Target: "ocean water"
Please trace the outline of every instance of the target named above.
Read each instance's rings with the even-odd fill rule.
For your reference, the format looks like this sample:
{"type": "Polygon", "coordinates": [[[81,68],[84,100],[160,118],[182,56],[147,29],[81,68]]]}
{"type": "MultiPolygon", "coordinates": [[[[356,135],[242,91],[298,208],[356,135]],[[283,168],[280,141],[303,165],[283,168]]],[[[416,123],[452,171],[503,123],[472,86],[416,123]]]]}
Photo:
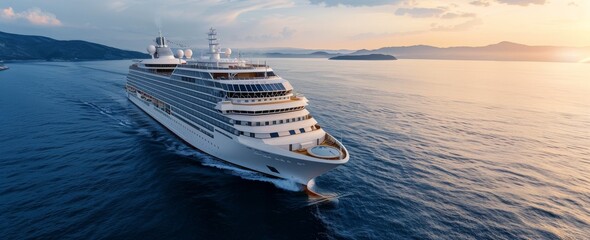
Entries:
{"type": "Polygon", "coordinates": [[[381,62],[361,61],[332,61],[321,59],[267,59],[277,73],[287,79],[311,100],[309,108],[324,128],[343,140],[351,155],[350,162],[315,179],[316,187],[322,193],[340,195],[337,200],[322,202],[310,200],[300,187],[289,181],[270,178],[229,165],[186,145],[127,100],[123,89],[129,61],[57,63],[13,63],[10,70],[0,72],[0,239],[378,239],[590,239],[590,68],[589,64],[517,62],[406,60],[381,62]]]}

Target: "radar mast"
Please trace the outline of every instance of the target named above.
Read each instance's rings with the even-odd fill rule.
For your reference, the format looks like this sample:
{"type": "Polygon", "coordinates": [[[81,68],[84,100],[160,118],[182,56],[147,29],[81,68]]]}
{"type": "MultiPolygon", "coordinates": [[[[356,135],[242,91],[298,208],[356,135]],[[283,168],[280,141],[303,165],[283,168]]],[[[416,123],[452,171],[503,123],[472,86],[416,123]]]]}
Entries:
{"type": "Polygon", "coordinates": [[[217,38],[216,36],[217,34],[215,29],[214,28],[210,28],[208,34],[209,50],[210,60],[213,61],[219,61],[220,59],[219,43],[217,42],[217,38]]]}

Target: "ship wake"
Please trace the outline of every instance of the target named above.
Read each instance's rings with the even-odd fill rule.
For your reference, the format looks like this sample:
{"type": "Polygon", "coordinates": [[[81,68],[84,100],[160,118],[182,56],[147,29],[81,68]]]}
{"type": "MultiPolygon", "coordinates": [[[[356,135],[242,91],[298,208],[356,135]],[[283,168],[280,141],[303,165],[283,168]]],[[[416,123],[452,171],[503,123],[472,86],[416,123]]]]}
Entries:
{"type": "Polygon", "coordinates": [[[327,193],[318,187],[317,186],[315,182],[315,179],[311,179],[307,184],[305,187],[305,192],[308,194],[309,198],[309,203],[306,205],[309,206],[324,203],[333,203],[337,204],[338,203],[340,198],[350,195],[350,194],[327,193]]]}
{"type": "Polygon", "coordinates": [[[303,190],[301,186],[297,183],[286,179],[282,179],[269,177],[257,172],[241,168],[212,158],[208,156],[205,158],[203,158],[202,165],[227,170],[232,174],[246,180],[257,181],[271,183],[277,187],[284,190],[297,192],[303,190]]]}
{"type": "Polygon", "coordinates": [[[295,192],[299,192],[304,190],[302,186],[296,182],[285,179],[273,178],[260,173],[235,166],[235,165],[218,160],[207,154],[196,150],[183,144],[174,143],[168,146],[167,149],[173,151],[177,154],[188,157],[194,157],[198,158],[203,166],[212,167],[226,171],[233,175],[246,180],[263,182],[270,183],[280,189],[295,192]]]}
{"type": "Polygon", "coordinates": [[[82,104],[93,109],[97,112],[115,121],[120,125],[124,127],[131,127],[131,122],[127,119],[120,117],[121,115],[113,111],[111,108],[107,107],[102,107],[96,104],[90,102],[82,101],[81,102],[82,104]]]}

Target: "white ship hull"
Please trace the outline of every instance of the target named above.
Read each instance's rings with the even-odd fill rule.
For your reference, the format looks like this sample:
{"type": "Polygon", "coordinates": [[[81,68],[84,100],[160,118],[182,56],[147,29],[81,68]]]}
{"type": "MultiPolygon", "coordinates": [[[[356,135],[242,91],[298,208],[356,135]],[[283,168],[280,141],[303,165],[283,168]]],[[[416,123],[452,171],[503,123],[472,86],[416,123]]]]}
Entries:
{"type": "Polygon", "coordinates": [[[193,147],[220,159],[245,168],[280,178],[287,179],[305,185],[313,178],[348,161],[348,155],[343,159],[331,160],[313,159],[304,155],[281,149],[262,145],[258,146],[256,142],[251,141],[248,137],[222,133],[216,128],[212,138],[202,133],[198,130],[192,127],[184,121],[174,116],[163,111],[148,101],[142,99],[132,93],[127,92],[128,98],[137,106],[169,130],[193,147]],[[278,172],[273,172],[270,167],[274,168],[278,172]],[[269,151],[263,151],[266,147],[269,151]]]}

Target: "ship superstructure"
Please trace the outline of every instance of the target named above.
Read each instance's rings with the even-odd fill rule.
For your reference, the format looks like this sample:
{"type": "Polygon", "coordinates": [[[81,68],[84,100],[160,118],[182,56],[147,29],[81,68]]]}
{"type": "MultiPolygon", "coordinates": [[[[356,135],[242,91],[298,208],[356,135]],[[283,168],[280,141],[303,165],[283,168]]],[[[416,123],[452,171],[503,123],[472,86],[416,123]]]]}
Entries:
{"type": "Polygon", "coordinates": [[[167,44],[166,38],[161,35],[156,38],[156,45],[149,45],[148,50],[152,58],[139,61],[130,65],[126,88],[128,97],[132,102],[175,134],[194,147],[223,160],[245,168],[304,184],[319,175],[348,161],[349,155],[345,147],[336,139],[324,131],[306,108],[308,101],[303,95],[295,94],[292,85],[275,73],[271,67],[264,64],[255,64],[239,58],[232,58],[230,49],[221,49],[218,44],[216,30],[211,28],[208,33],[209,48],[206,56],[193,59],[191,50],[177,50],[175,54],[167,44]]]}

